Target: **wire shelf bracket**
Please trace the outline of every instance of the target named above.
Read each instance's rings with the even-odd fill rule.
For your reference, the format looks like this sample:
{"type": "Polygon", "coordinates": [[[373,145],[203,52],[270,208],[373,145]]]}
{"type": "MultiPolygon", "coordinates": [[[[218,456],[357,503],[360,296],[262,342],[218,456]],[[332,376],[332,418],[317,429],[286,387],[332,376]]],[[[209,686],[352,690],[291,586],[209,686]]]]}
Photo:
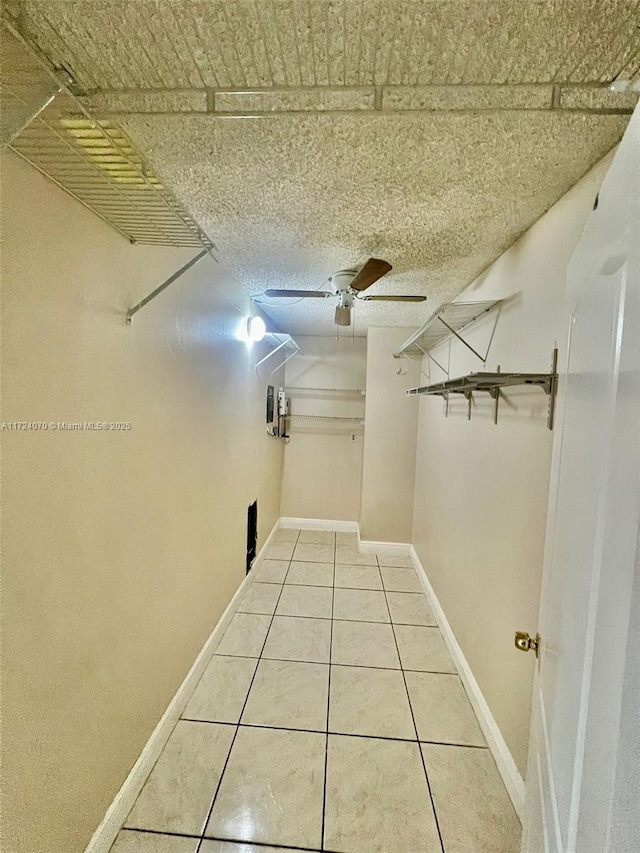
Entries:
{"type": "Polygon", "coordinates": [[[210,253],[205,249],[185,264],[178,270],[170,276],[160,285],[147,296],[133,307],[127,311],[126,322],[129,326],[133,316],[142,308],[150,302],[179,278],[188,270],[210,253]]]}
{"type": "Polygon", "coordinates": [[[485,355],[478,352],[460,333],[465,328],[496,306],[501,304],[502,300],[486,300],[473,302],[455,302],[445,303],[438,308],[419,329],[415,332],[398,348],[393,352],[393,356],[397,358],[408,355],[425,355],[432,361],[448,376],[448,371],[430,354],[430,350],[449,338],[454,337],[466,347],[481,361],[485,363],[488,356],[488,352],[493,336],[493,331],[485,355]]]}
{"type": "Polygon", "coordinates": [[[272,376],[279,370],[291,359],[295,356],[302,353],[302,349],[293,338],[291,335],[285,335],[282,341],[276,333],[267,332],[265,337],[273,339],[278,344],[254,365],[257,372],[258,368],[269,360],[274,355],[284,349],[286,353],[286,347],[291,347],[292,351],[270,372],[272,376]]]}

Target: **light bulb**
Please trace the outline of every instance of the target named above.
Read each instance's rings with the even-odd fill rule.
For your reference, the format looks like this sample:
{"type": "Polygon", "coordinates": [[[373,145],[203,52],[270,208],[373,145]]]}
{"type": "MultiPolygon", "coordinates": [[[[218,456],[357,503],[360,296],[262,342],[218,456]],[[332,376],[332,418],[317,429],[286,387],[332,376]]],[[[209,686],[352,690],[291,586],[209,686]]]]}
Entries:
{"type": "Polygon", "coordinates": [[[249,321],[246,319],[242,319],[239,323],[236,331],[235,338],[240,341],[244,342],[245,344],[249,344],[250,341],[249,336],[249,321]]]}
{"type": "Polygon", "coordinates": [[[256,342],[260,341],[264,338],[266,331],[266,324],[260,316],[254,316],[256,317],[249,318],[247,327],[249,340],[256,342]]]}

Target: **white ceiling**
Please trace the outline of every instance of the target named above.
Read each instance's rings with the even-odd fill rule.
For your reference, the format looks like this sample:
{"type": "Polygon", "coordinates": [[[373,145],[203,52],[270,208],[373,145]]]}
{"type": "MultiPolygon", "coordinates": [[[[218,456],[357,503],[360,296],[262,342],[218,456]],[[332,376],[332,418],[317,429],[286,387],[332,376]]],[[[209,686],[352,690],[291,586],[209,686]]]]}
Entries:
{"type": "MultiPolygon", "coordinates": [[[[420,293],[430,297],[422,306],[383,303],[358,306],[356,332],[363,335],[368,325],[419,325],[438,303],[459,293],[618,141],[628,121],[629,96],[613,96],[601,84],[636,74],[640,63],[640,4],[634,0],[414,0],[234,0],[135,0],[10,1],[21,31],[53,61],[70,69],[95,110],[117,116],[158,174],[217,245],[219,258],[253,295],[268,287],[319,288],[335,270],[361,263],[371,254],[391,261],[394,271],[369,292],[420,293]]],[[[267,309],[282,328],[295,334],[334,334],[330,300],[310,300],[267,309]]]]}

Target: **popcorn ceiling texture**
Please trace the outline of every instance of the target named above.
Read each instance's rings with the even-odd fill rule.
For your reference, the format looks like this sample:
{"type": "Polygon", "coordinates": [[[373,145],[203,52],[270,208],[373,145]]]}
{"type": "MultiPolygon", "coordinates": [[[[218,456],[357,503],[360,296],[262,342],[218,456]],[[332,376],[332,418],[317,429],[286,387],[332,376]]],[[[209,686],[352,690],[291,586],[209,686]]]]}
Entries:
{"type": "Polygon", "coordinates": [[[591,88],[575,87],[561,90],[560,107],[583,109],[621,109],[626,108],[633,109],[638,101],[638,95],[633,92],[613,92],[606,88],[591,88]]]}
{"type": "Polygon", "coordinates": [[[216,112],[263,112],[287,110],[292,111],[322,111],[374,109],[374,87],[348,88],[326,88],[295,90],[277,90],[254,92],[216,92],[214,104],[216,112]]]}
{"type": "Polygon", "coordinates": [[[553,98],[553,87],[549,85],[531,85],[505,86],[497,85],[484,87],[460,85],[453,86],[430,86],[394,87],[384,89],[382,99],[382,109],[434,110],[439,109],[542,109],[551,107],[553,98]]]}
{"type": "MultiPolygon", "coordinates": [[[[419,325],[439,302],[455,296],[619,141],[629,118],[615,113],[632,109],[638,96],[608,92],[605,83],[636,75],[640,67],[640,0],[298,0],[7,0],[22,33],[50,58],[71,70],[91,109],[117,117],[161,178],[219,247],[219,258],[252,294],[269,287],[319,288],[335,270],[359,264],[372,254],[388,259],[395,268],[371,293],[422,293],[430,297],[424,305],[358,304],[355,333],[364,334],[368,325],[419,325]]],[[[268,305],[264,306],[284,330],[300,334],[334,334],[330,300],[268,305]]]]}
{"type": "Polygon", "coordinates": [[[93,95],[91,99],[86,99],[94,112],[104,112],[108,113],[129,112],[143,113],[150,112],[207,112],[207,91],[189,90],[183,91],[177,90],[146,91],[122,93],[114,92],[93,95]]]}
{"type": "MultiPolygon", "coordinates": [[[[219,258],[254,295],[269,287],[320,288],[332,272],[362,263],[371,254],[392,262],[394,271],[373,287],[371,293],[421,293],[430,297],[422,306],[387,303],[358,304],[356,332],[364,335],[366,325],[418,325],[439,302],[456,295],[618,142],[628,119],[624,116],[505,111],[479,114],[423,113],[343,115],[296,115],[256,118],[201,116],[122,116],[123,125],[186,207],[217,244],[219,258]]],[[[333,334],[333,304],[328,300],[308,300],[281,308],[266,300],[267,310],[284,330],[300,334],[333,334]]]]}
{"type": "Polygon", "coordinates": [[[640,64],[638,37],[638,0],[380,0],[133,0],[9,0],[8,6],[18,18],[21,30],[42,45],[54,61],[63,59],[85,88],[145,89],[202,87],[233,88],[284,86],[420,85],[454,83],[606,82],[617,76],[631,76],[640,64]]]}

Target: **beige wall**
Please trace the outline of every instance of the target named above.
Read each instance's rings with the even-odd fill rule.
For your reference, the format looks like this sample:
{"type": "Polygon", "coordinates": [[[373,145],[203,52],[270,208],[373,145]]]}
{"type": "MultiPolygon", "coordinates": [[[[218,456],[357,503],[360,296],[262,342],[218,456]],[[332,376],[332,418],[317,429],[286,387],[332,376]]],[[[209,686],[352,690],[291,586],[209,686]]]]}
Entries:
{"type": "MultiPolygon", "coordinates": [[[[467,421],[465,399],[450,402],[449,417],[444,417],[444,402],[439,398],[422,398],[420,404],[413,541],[449,620],[521,772],[525,773],[534,657],[518,653],[512,644],[516,629],[536,633],[547,503],[552,434],[546,427],[547,396],[539,389],[506,391],[500,403],[498,426],[492,423],[492,402],[487,395],[476,395],[471,422],[467,421]]],[[[547,372],[555,341],[563,348],[566,336],[563,301],[567,266],[611,158],[605,158],[458,298],[466,301],[499,298],[508,300],[500,313],[487,362],[487,370],[547,372]]],[[[480,362],[457,341],[433,351],[440,362],[450,360],[451,378],[483,367],[480,362]]],[[[496,315],[491,313],[464,335],[480,352],[487,349],[496,315]]],[[[443,380],[443,373],[431,366],[432,382],[443,380]]]]}
{"type": "Polygon", "coordinates": [[[367,340],[366,411],[366,429],[364,442],[361,523],[361,537],[366,540],[407,542],[411,540],[413,513],[418,405],[417,397],[406,397],[405,390],[420,384],[420,366],[415,360],[395,359],[392,352],[415,330],[404,328],[369,328],[367,340]]]}
{"type": "MultiPolygon", "coordinates": [[[[332,431],[326,424],[318,423],[301,428],[293,422],[291,430],[291,438],[286,446],[282,490],[281,514],[285,517],[319,518],[358,521],[361,496],[363,434],[360,428],[352,432],[342,428],[332,431]]],[[[366,339],[342,337],[338,340],[333,337],[295,336],[304,353],[287,362],[286,369],[286,387],[326,389],[364,389],[366,369],[366,339]]],[[[312,414],[330,417],[364,417],[364,397],[356,395],[349,397],[326,394],[307,395],[291,393],[291,410],[293,414],[312,414]]]]}
{"type": "Polygon", "coordinates": [[[5,807],[3,849],[18,853],[80,853],[244,575],[246,507],[259,498],[261,543],[279,515],[282,443],[268,437],[264,426],[267,371],[258,376],[252,368],[257,354],[233,338],[247,295],[207,258],[125,325],[124,312],[196,251],[131,246],[96,217],[20,161],[9,155],[2,159],[3,421],[130,421],[130,432],[3,432],[3,722],[5,807]]]}

